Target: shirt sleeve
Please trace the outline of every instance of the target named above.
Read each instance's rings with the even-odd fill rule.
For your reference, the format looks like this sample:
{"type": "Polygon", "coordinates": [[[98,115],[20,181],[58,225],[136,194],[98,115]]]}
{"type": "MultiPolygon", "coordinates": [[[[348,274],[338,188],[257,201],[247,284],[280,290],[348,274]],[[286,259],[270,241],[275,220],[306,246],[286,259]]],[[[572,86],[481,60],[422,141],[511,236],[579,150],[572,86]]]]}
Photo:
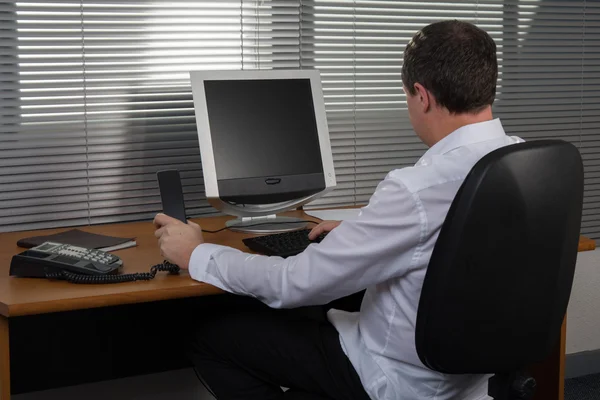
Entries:
{"type": "Polygon", "coordinates": [[[228,247],[211,244],[202,244],[195,249],[190,260],[190,274],[193,279],[211,284],[231,293],[255,297],[273,308],[288,308],[309,305],[323,304],[393,278],[401,277],[414,267],[419,257],[426,230],[426,218],[418,194],[410,192],[402,182],[388,177],[379,184],[367,207],[363,208],[356,220],[346,221],[329,233],[320,244],[311,244],[302,254],[284,259],[280,257],[270,257],[250,254],[228,247]]]}

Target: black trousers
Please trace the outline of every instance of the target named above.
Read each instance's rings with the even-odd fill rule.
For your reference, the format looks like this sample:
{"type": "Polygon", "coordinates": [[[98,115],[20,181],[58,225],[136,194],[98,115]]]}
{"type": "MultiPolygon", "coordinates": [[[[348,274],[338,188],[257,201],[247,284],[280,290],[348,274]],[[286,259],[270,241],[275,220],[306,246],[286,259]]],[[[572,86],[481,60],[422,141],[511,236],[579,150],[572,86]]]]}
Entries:
{"type": "Polygon", "coordinates": [[[289,400],[293,399],[364,400],[369,399],[355,370],[341,348],[338,331],[326,319],[326,311],[332,307],[349,310],[358,309],[363,292],[322,307],[309,307],[286,310],[271,309],[255,300],[248,298],[240,298],[226,309],[220,308],[211,314],[198,317],[199,323],[194,332],[190,357],[200,378],[219,400],[289,400]],[[282,386],[290,389],[284,392],[282,386]]]}

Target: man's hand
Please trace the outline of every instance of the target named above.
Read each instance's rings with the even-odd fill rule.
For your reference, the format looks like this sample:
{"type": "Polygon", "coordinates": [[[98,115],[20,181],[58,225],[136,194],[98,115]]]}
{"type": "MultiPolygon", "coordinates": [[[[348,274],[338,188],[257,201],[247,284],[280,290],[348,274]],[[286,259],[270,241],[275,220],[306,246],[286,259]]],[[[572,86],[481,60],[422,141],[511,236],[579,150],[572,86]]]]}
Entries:
{"type": "Polygon", "coordinates": [[[196,247],[204,242],[201,227],[195,223],[188,220],[187,224],[161,213],[158,213],[153,221],[156,227],[155,236],[158,240],[161,255],[168,261],[177,265],[183,269],[188,269],[190,260],[192,253],[196,247]]]}
{"type": "Polygon", "coordinates": [[[312,229],[308,236],[310,240],[314,240],[315,239],[321,234],[327,232],[329,232],[334,229],[340,225],[342,221],[323,221],[312,229]]]}

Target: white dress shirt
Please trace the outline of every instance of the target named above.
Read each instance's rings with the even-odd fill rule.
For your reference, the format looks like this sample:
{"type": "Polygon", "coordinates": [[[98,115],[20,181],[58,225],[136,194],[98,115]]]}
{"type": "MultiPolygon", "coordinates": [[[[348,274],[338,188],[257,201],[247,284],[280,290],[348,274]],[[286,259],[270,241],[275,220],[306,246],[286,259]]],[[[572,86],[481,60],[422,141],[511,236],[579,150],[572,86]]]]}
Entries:
{"type": "Polygon", "coordinates": [[[328,234],[320,244],[311,244],[303,253],[287,259],[248,254],[232,248],[210,244],[202,244],[195,249],[190,260],[190,273],[193,279],[211,284],[229,292],[255,297],[273,308],[287,308],[309,305],[319,305],[367,288],[360,312],[350,313],[331,309],[327,316],[340,334],[340,341],[371,399],[400,400],[444,400],[448,399],[475,400],[487,398],[487,375],[445,375],[426,368],[419,360],[415,346],[415,328],[418,303],[426,269],[442,224],[452,201],[469,171],[482,156],[497,148],[522,141],[518,138],[506,136],[500,121],[496,120],[463,126],[432,146],[413,167],[394,170],[379,184],[368,205],[361,209],[358,219],[344,222],[328,234]]]}

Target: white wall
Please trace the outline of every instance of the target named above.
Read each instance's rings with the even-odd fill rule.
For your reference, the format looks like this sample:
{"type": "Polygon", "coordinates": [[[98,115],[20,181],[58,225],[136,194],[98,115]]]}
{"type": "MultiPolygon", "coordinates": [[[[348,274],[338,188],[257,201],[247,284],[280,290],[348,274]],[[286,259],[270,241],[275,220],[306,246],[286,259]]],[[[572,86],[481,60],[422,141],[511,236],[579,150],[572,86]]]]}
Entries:
{"type": "Polygon", "coordinates": [[[600,349],[600,249],[592,251],[582,252],[578,254],[578,258],[574,282],[567,314],[567,336],[566,353],[569,354],[600,349]]]}

